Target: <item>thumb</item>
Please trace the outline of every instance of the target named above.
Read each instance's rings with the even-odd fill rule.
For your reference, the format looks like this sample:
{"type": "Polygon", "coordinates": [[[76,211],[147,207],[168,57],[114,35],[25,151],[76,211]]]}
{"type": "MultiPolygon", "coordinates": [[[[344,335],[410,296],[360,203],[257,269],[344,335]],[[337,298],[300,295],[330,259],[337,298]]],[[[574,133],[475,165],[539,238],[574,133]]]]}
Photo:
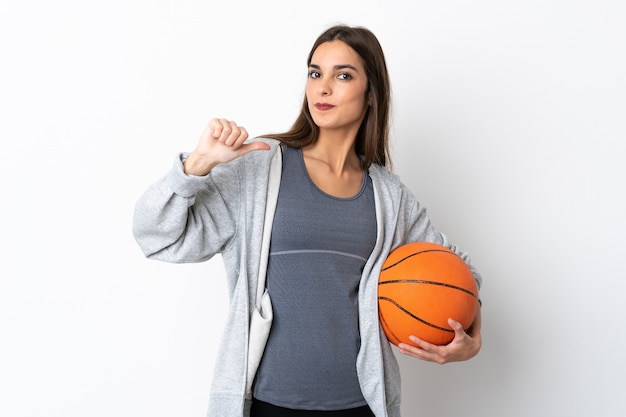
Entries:
{"type": "Polygon", "coordinates": [[[462,324],[451,318],[449,318],[448,321],[448,323],[453,330],[458,334],[464,334],[465,332],[463,328],[462,324]]]}
{"type": "Polygon", "coordinates": [[[239,157],[250,152],[256,151],[263,150],[267,151],[271,149],[269,145],[267,143],[258,141],[259,142],[252,142],[244,144],[238,148],[239,157]]]}

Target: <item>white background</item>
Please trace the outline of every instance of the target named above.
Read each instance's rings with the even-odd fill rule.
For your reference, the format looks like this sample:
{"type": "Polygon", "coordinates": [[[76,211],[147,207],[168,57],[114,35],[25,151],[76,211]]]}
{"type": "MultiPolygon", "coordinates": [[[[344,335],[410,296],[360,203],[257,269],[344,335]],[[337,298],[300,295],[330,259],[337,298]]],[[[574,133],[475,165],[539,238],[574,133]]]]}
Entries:
{"type": "Polygon", "coordinates": [[[172,265],[144,259],[130,232],[134,203],[146,187],[169,169],[177,151],[191,150],[209,118],[222,115],[242,123],[253,135],[286,130],[296,116],[304,89],[306,56],[315,37],[328,26],[337,22],[367,26],[377,34],[386,52],[394,95],[393,155],[396,170],[429,211],[436,226],[470,253],[483,275],[483,351],[470,362],[440,366],[401,357],[405,416],[626,417],[625,199],[626,115],[626,4],[620,0],[434,1],[257,1],[38,0],[5,2],[0,6],[0,176],[2,197],[0,223],[0,415],[9,417],[204,416],[214,357],[228,305],[220,257],[203,264],[172,265]]]}

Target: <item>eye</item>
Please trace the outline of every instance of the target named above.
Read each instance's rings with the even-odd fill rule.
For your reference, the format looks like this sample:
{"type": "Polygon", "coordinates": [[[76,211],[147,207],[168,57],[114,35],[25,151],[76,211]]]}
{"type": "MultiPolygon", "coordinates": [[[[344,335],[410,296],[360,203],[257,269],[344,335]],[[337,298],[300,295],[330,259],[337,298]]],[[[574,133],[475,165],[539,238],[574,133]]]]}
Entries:
{"type": "Polygon", "coordinates": [[[343,72],[345,73],[339,73],[338,78],[341,80],[351,80],[353,77],[348,73],[343,72]]]}
{"type": "Polygon", "coordinates": [[[322,75],[317,71],[314,70],[309,72],[309,77],[315,79],[320,77],[322,75]]]}

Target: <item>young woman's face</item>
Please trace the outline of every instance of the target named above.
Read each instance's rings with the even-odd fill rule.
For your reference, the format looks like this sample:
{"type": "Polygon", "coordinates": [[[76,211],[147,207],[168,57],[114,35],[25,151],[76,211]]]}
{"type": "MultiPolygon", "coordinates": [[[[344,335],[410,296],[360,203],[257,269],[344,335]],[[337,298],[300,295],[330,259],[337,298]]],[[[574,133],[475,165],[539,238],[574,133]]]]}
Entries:
{"type": "Polygon", "coordinates": [[[365,114],[368,104],[367,94],[368,82],[360,56],[352,48],[342,41],[335,40],[323,43],[314,51],[309,68],[309,75],[306,87],[306,93],[309,110],[314,121],[321,131],[328,129],[338,129],[356,135],[365,114]]]}

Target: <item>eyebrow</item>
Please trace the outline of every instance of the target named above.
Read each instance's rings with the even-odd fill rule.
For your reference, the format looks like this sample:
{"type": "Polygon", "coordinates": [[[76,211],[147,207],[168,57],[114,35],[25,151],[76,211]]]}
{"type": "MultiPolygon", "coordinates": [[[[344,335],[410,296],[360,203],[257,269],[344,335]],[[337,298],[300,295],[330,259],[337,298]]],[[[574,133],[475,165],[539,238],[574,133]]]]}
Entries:
{"type": "MultiPolygon", "coordinates": [[[[336,65],[332,68],[336,69],[334,70],[351,69],[357,73],[359,72],[356,67],[353,66],[349,64],[339,64],[341,65],[336,65]]],[[[310,64],[309,67],[311,68],[318,69],[318,70],[322,68],[318,65],[314,64],[310,64]]]]}

